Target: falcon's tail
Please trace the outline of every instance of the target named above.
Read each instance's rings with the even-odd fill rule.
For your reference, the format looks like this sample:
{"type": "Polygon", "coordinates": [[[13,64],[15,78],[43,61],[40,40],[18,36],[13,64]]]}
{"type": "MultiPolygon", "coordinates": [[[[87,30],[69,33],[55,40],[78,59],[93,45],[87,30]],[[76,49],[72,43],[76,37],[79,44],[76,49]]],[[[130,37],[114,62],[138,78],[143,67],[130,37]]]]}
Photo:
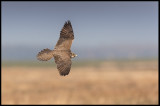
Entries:
{"type": "Polygon", "coordinates": [[[48,49],[44,49],[37,54],[37,59],[41,61],[46,61],[50,60],[53,56],[53,51],[47,48],[48,49]]]}

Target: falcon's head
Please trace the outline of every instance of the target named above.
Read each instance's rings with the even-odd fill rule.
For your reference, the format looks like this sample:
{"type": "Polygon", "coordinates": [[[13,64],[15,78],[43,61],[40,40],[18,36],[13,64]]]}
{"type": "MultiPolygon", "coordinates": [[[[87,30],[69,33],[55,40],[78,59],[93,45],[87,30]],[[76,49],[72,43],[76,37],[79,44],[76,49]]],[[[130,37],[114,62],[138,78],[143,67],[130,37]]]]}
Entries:
{"type": "Polygon", "coordinates": [[[73,53],[70,54],[71,58],[73,58],[77,56],[77,55],[73,53]]]}

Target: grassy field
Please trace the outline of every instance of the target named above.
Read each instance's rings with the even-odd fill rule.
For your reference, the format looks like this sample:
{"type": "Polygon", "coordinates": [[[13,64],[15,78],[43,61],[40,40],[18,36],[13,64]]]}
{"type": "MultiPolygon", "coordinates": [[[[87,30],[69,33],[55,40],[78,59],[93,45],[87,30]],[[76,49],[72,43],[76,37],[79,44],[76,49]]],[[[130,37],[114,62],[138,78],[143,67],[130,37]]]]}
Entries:
{"type": "Polygon", "coordinates": [[[55,66],[54,63],[48,62],[50,63],[37,63],[33,62],[5,63],[7,62],[2,63],[2,69],[1,74],[2,84],[2,94],[1,96],[2,104],[158,104],[158,60],[137,60],[135,61],[106,61],[98,62],[100,61],[94,62],[95,61],[89,62],[73,62],[73,66],[69,75],[64,77],[65,76],[60,76],[55,66]]]}

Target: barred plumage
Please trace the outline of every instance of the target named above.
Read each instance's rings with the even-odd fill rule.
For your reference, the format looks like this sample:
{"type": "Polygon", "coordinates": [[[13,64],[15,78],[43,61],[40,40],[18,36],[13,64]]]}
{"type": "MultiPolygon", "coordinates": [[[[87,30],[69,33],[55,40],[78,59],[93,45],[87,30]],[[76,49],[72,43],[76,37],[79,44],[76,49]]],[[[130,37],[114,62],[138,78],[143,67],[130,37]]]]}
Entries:
{"type": "Polygon", "coordinates": [[[72,53],[70,49],[72,44],[73,38],[74,40],[74,35],[71,23],[70,21],[66,21],[61,31],[60,32],[60,36],[58,41],[54,49],[55,50],[51,50],[47,48],[48,49],[43,49],[42,51],[38,53],[37,58],[37,59],[41,61],[45,61],[50,60],[53,56],[55,60],[55,63],[57,64],[57,68],[60,74],[60,75],[64,76],[69,74],[71,67],[72,61],[71,63],[71,58],[73,58],[77,56],[76,54],[72,53]]]}

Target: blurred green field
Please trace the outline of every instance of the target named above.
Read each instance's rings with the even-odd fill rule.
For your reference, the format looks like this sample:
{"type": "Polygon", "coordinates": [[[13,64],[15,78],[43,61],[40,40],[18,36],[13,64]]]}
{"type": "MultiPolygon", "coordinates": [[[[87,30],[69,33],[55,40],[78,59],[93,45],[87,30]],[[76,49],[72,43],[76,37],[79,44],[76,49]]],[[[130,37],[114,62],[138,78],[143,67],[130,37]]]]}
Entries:
{"type": "Polygon", "coordinates": [[[106,61],[102,60],[82,61],[73,61],[71,72],[66,76],[60,76],[53,60],[48,62],[44,62],[34,61],[30,62],[25,61],[13,62],[2,62],[2,91],[1,89],[2,94],[1,96],[2,104],[158,104],[158,60],[152,59],[147,60],[112,60],[106,61]]]}

